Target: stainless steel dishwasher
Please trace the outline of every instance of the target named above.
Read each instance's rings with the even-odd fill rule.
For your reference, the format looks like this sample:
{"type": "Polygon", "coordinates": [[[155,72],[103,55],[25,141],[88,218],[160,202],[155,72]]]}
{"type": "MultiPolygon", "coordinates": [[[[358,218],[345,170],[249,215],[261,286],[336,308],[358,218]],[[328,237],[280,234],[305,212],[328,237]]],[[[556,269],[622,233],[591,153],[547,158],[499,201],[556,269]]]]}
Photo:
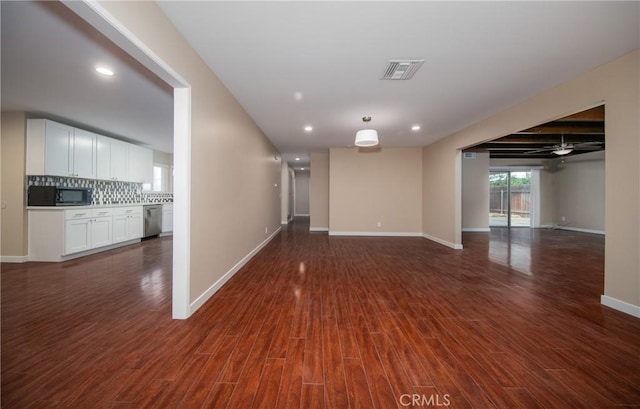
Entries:
{"type": "Polygon", "coordinates": [[[143,205],[144,221],[144,231],[143,238],[160,235],[162,228],[162,204],[155,204],[151,205],[143,205]]]}

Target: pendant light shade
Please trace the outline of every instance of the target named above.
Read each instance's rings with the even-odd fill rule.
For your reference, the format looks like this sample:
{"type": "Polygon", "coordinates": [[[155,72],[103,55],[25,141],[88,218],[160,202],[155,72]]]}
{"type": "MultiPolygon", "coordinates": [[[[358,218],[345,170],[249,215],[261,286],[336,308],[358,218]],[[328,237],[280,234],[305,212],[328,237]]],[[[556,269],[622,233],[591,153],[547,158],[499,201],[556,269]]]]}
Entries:
{"type": "Polygon", "coordinates": [[[359,130],[356,134],[355,145],[361,147],[369,147],[377,145],[379,142],[377,131],[372,129],[365,129],[359,130]]]}
{"type": "MultiPolygon", "coordinates": [[[[379,140],[377,131],[373,129],[361,129],[356,134],[355,141],[355,145],[359,147],[370,147],[375,146],[379,144],[379,140]]],[[[362,118],[363,122],[366,124],[371,121],[371,117],[367,116],[362,118]]]]}

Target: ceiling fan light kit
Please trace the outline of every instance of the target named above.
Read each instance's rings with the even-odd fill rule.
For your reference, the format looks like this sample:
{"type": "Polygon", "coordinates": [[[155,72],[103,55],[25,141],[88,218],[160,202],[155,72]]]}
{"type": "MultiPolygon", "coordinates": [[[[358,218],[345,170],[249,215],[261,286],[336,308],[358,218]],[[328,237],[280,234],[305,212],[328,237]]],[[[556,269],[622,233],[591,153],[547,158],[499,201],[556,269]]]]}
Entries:
{"type": "MultiPolygon", "coordinates": [[[[371,147],[375,146],[379,144],[379,140],[377,131],[373,129],[366,128],[361,130],[357,131],[355,139],[355,146],[362,147],[371,147]]],[[[372,120],[370,116],[366,116],[362,118],[365,125],[372,120]]]]}
{"type": "Polygon", "coordinates": [[[563,156],[568,154],[572,152],[573,150],[572,148],[566,147],[562,147],[564,148],[557,149],[552,151],[552,153],[557,154],[555,155],[563,156]]]}

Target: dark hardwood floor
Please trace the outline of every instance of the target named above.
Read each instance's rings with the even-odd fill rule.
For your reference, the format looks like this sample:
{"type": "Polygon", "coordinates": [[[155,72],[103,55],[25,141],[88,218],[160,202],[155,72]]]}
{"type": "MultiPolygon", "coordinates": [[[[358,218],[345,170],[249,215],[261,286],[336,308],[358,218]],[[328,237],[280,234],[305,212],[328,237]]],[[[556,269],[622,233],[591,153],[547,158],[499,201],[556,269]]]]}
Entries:
{"type": "Polygon", "coordinates": [[[640,406],[640,320],[601,306],[604,237],[563,231],[495,229],[491,234],[473,233],[464,235],[464,251],[455,251],[421,238],[355,238],[308,234],[308,220],[301,219],[288,227],[254,258],[188,321],[171,321],[171,238],[164,238],[61,264],[39,263],[2,264],[1,398],[3,408],[385,408],[421,407],[492,408],[602,408],[640,406]]]}

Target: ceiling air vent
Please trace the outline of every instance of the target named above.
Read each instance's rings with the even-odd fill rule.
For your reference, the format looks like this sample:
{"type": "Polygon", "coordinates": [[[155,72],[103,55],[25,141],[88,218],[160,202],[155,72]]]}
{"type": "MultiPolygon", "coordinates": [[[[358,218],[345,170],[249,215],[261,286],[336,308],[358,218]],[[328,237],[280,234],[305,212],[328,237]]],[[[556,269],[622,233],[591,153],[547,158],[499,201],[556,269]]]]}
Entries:
{"type": "Polygon", "coordinates": [[[390,60],[388,65],[385,70],[385,72],[382,79],[387,80],[407,80],[412,78],[415,73],[420,67],[423,64],[424,60],[390,60]]]}

